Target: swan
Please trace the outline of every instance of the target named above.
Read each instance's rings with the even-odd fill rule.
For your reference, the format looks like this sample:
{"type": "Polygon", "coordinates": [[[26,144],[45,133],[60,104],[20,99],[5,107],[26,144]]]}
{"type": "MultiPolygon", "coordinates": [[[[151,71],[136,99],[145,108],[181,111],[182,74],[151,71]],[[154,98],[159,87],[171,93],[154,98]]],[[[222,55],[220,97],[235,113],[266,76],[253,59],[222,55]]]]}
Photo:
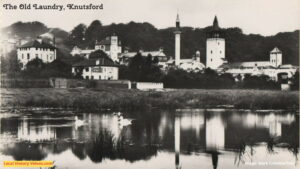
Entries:
{"type": "Polygon", "coordinates": [[[119,125],[123,126],[127,126],[132,124],[132,119],[124,119],[123,116],[119,116],[118,119],[118,121],[119,125]]]}
{"type": "Polygon", "coordinates": [[[84,123],[84,121],[83,120],[79,120],[77,115],[76,117],[75,115],[75,126],[78,127],[83,125],[84,123]]]}

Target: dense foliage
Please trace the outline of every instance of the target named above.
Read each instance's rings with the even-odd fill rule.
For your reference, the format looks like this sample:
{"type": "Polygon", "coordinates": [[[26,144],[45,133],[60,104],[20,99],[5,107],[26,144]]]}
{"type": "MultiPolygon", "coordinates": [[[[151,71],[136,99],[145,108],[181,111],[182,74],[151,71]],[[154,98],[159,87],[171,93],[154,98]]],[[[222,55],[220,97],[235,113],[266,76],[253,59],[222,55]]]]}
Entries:
{"type": "MultiPolygon", "coordinates": [[[[57,42],[57,45],[61,52],[60,57],[64,58],[69,57],[68,53],[75,45],[84,48],[93,48],[96,40],[100,41],[106,37],[115,33],[122,42],[122,46],[128,48],[132,51],[138,51],[139,49],[150,50],[156,50],[162,46],[167,56],[174,56],[174,27],[159,29],[148,23],[140,23],[130,22],[126,24],[120,24],[102,25],[101,21],[95,20],[88,26],[82,24],[76,25],[67,37],[66,32],[60,29],[52,29],[48,28],[43,24],[39,22],[28,22],[26,23],[18,22],[6,28],[2,29],[2,33],[14,35],[24,38],[28,36],[34,38],[39,35],[48,32],[55,34],[57,42]]],[[[269,52],[276,46],[283,51],[283,64],[289,64],[298,65],[299,59],[299,30],[292,32],[282,32],[272,36],[263,36],[256,34],[245,35],[239,27],[222,29],[224,35],[226,39],[226,56],[229,62],[259,60],[269,60],[269,52]]],[[[198,49],[201,53],[201,61],[205,63],[207,33],[211,30],[211,26],[203,28],[182,27],[182,41],[181,43],[182,47],[181,54],[182,58],[191,58],[198,49]]]]}

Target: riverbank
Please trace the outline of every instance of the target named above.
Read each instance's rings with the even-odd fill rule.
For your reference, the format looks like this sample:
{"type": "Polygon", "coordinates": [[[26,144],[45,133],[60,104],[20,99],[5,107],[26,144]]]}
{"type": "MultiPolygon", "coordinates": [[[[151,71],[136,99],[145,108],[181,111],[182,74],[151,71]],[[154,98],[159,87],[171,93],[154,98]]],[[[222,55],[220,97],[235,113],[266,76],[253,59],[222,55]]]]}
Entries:
{"type": "Polygon", "coordinates": [[[104,110],[108,109],[115,110],[142,110],[155,108],[162,109],[193,108],[214,108],[224,105],[235,108],[252,109],[293,109],[295,110],[299,108],[299,96],[298,91],[293,91],[253,90],[211,90],[189,89],[184,89],[164,91],[145,91],[121,89],[113,89],[109,88],[103,89],[64,89],[42,88],[15,89],[11,88],[7,89],[1,88],[1,106],[6,107],[40,107],[63,108],[69,108],[83,110],[104,110]]]}

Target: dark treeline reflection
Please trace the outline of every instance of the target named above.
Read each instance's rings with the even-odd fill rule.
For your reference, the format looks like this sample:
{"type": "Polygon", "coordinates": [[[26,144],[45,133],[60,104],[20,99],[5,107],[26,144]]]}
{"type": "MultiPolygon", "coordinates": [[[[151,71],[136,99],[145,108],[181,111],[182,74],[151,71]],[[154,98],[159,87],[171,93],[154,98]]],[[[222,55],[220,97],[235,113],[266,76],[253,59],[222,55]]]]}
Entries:
{"type": "Polygon", "coordinates": [[[147,160],[157,155],[159,151],[175,152],[178,156],[176,156],[176,162],[180,166],[179,154],[183,154],[204,153],[211,156],[211,163],[213,168],[217,168],[220,156],[222,156],[224,151],[229,151],[235,153],[236,157],[234,163],[237,165],[244,161],[246,156],[255,156],[255,150],[260,143],[266,143],[265,147],[269,154],[273,154],[277,146],[290,151],[290,152],[297,160],[299,144],[299,121],[298,116],[293,113],[255,112],[249,112],[233,110],[183,110],[175,112],[126,112],[122,113],[122,118],[132,120],[130,124],[124,125],[116,114],[99,114],[85,113],[77,115],[80,120],[84,121],[84,125],[77,126],[74,119],[75,115],[70,113],[65,115],[59,112],[43,113],[25,112],[20,116],[5,116],[0,119],[1,124],[0,133],[1,138],[7,139],[7,143],[3,143],[0,149],[1,153],[5,155],[11,156],[16,160],[42,160],[46,158],[48,154],[61,154],[69,149],[80,161],[88,158],[95,163],[99,163],[106,159],[122,159],[132,162],[140,160],[147,160]]]}

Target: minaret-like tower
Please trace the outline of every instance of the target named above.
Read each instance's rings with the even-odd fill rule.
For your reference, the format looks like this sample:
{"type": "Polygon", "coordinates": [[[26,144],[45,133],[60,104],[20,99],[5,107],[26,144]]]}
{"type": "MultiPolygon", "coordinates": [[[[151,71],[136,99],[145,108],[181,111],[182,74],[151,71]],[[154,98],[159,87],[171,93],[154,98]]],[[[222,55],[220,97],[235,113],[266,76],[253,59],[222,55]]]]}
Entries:
{"type": "Polygon", "coordinates": [[[208,39],[207,37],[206,46],[206,66],[207,68],[216,69],[220,66],[225,62],[225,40],[221,35],[221,30],[218,23],[217,17],[215,16],[213,23],[212,31],[210,33],[208,39]]]}
{"type": "Polygon", "coordinates": [[[180,27],[180,23],[179,16],[177,13],[176,24],[176,30],[174,31],[175,37],[175,65],[178,66],[179,66],[180,62],[180,33],[181,35],[180,27]]]}

